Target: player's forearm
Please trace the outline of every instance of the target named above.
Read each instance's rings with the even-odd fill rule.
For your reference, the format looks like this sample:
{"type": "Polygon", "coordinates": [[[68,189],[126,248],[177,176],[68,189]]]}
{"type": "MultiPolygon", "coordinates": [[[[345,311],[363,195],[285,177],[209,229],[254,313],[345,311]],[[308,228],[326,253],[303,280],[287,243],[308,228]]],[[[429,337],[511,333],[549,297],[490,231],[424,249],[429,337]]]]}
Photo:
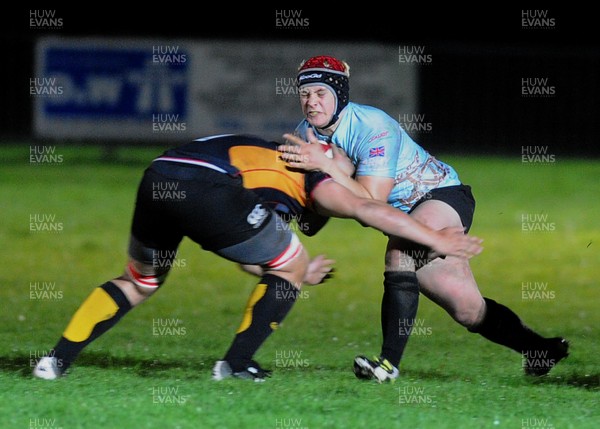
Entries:
{"type": "Polygon", "coordinates": [[[371,226],[387,234],[406,238],[432,248],[439,239],[438,233],[413,219],[403,212],[381,201],[357,197],[336,181],[325,181],[313,190],[313,197],[318,213],[325,216],[352,218],[365,225],[371,226]]]}
{"type": "Polygon", "coordinates": [[[439,238],[437,232],[413,219],[408,215],[403,212],[388,205],[374,200],[363,200],[355,206],[355,219],[363,223],[371,226],[387,234],[405,238],[432,248],[434,247],[439,238]]]}

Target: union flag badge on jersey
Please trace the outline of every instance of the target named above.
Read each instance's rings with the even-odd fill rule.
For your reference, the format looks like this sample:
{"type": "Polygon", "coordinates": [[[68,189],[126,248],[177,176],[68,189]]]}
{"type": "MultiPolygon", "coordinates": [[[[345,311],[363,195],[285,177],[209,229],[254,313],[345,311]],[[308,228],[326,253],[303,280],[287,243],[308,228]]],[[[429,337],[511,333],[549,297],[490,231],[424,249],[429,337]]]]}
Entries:
{"type": "Polygon", "coordinates": [[[378,147],[370,148],[369,153],[369,158],[380,157],[384,157],[385,155],[385,146],[380,146],[378,147]]]}

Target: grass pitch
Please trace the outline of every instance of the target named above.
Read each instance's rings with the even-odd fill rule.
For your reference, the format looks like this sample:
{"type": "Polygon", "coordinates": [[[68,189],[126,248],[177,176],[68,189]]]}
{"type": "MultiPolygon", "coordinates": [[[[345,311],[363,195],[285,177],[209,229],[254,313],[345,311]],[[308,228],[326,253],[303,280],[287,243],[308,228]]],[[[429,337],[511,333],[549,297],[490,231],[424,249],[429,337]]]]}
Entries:
{"type": "Polygon", "coordinates": [[[117,162],[100,162],[101,150],[54,146],[55,157],[32,162],[28,144],[4,149],[0,180],[2,263],[0,297],[3,324],[0,333],[0,420],[5,428],[313,428],[599,428],[600,345],[597,277],[600,273],[600,199],[600,162],[562,159],[549,163],[525,163],[521,158],[439,157],[457,168],[463,181],[472,185],[478,205],[472,233],[485,239],[485,251],[471,262],[483,294],[507,305],[544,336],[563,335],[571,341],[571,356],[545,377],[536,380],[522,375],[520,355],[468,332],[452,321],[444,311],[422,297],[415,331],[406,350],[397,383],[384,385],[356,380],[350,368],[355,354],[377,354],[380,344],[379,312],[385,239],[381,234],[348,220],[334,220],[316,237],[302,239],[312,254],[325,253],[337,260],[335,277],[324,285],[306,288],[282,326],[259,351],[255,359],[275,373],[266,383],[210,380],[211,366],[228,348],[256,279],[239,271],[235,265],[203,251],[187,239],[182,243],[175,265],[163,288],[82,353],[68,377],[51,382],[31,378],[32,363],[54,345],[77,307],[93,288],[122,273],[135,192],[144,167],[161,150],[147,149],[119,149],[117,162]]]}

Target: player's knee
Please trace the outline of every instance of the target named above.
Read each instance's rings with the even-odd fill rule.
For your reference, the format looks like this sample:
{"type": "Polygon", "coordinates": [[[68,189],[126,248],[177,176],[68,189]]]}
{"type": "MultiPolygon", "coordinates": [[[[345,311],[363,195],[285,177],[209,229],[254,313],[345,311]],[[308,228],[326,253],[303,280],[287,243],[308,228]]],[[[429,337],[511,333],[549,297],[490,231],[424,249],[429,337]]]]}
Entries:
{"type": "Polygon", "coordinates": [[[273,274],[278,275],[293,283],[296,288],[300,289],[305,274],[308,268],[309,260],[309,255],[297,236],[293,234],[290,244],[279,256],[270,261],[264,266],[265,272],[269,272],[273,274]]]}
{"type": "Polygon", "coordinates": [[[133,234],[130,236],[129,249],[129,261],[125,270],[125,275],[129,281],[131,281],[139,292],[145,295],[149,295],[159,288],[163,284],[172,265],[176,253],[176,249],[159,249],[151,247],[139,240],[133,234]]]}
{"type": "Polygon", "coordinates": [[[141,294],[148,296],[155,292],[165,281],[169,270],[168,268],[158,268],[151,265],[145,264],[135,260],[130,260],[126,268],[125,275],[141,294]]]}
{"type": "Polygon", "coordinates": [[[297,257],[296,261],[294,261],[293,274],[296,279],[293,283],[294,287],[298,289],[302,287],[304,277],[305,277],[310,262],[310,258],[306,249],[302,246],[301,250],[297,257]]]}
{"type": "Polygon", "coordinates": [[[135,307],[146,300],[158,290],[158,287],[152,288],[146,287],[142,287],[134,281],[130,273],[132,271],[126,267],[125,272],[120,276],[110,281],[119,288],[125,295],[131,306],[131,307],[135,307]]]}

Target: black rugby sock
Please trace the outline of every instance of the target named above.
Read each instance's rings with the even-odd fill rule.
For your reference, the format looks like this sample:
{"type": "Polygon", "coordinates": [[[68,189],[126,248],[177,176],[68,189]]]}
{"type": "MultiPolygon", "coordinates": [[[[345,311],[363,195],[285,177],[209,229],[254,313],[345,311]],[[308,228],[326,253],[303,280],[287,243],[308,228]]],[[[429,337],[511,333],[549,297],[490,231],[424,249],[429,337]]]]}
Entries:
{"type": "Polygon", "coordinates": [[[489,340],[496,343],[510,348],[520,353],[522,353],[542,347],[545,339],[525,325],[517,315],[507,307],[489,298],[484,298],[486,305],[486,312],[482,321],[478,326],[469,329],[470,332],[477,333],[489,340]]]}
{"type": "Polygon", "coordinates": [[[416,274],[415,272],[396,272],[386,271],[384,274],[384,292],[382,300],[381,313],[381,322],[383,337],[381,356],[389,360],[394,366],[398,366],[411,332],[417,312],[419,299],[419,286],[416,274]]]}
{"type": "Polygon", "coordinates": [[[224,358],[231,366],[235,372],[242,370],[244,365],[252,358],[258,349],[268,337],[280,324],[292,308],[300,291],[285,279],[267,273],[261,280],[252,293],[247,303],[244,316],[241,324],[231,345],[224,358]]]}

